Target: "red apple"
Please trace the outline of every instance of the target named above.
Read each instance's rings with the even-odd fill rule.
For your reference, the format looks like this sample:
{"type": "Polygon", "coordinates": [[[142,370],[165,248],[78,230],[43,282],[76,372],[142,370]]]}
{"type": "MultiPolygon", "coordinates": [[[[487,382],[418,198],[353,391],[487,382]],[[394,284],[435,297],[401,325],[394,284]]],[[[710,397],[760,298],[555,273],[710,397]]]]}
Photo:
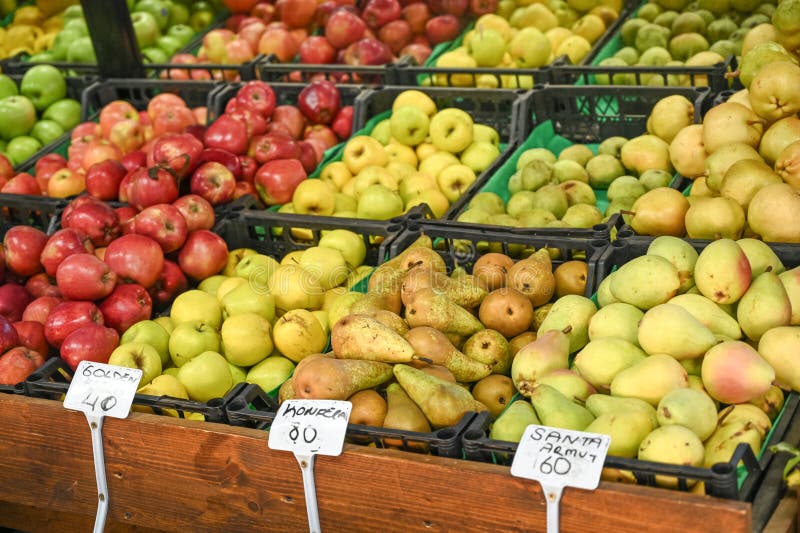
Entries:
{"type": "Polygon", "coordinates": [[[185,107],[177,107],[161,110],[153,119],[153,135],[158,138],[168,133],[183,133],[188,127],[197,123],[197,119],[189,108],[185,107]]]}
{"type": "MultiPolygon", "coordinates": [[[[328,147],[324,142],[316,138],[311,138],[301,142],[310,146],[314,153],[316,162],[314,167],[314,169],[323,158],[328,147]]],[[[304,166],[305,169],[308,161],[310,164],[310,159],[303,159],[309,157],[308,149],[301,146],[302,153],[300,159],[304,166]]]]}
{"type": "Polygon", "coordinates": [[[195,194],[188,194],[177,199],[172,204],[182,214],[187,226],[187,231],[190,232],[199,229],[210,229],[214,226],[215,220],[215,213],[212,205],[206,200],[200,196],[195,194]]]}
{"type": "Polygon", "coordinates": [[[207,148],[216,148],[228,151],[236,155],[242,154],[246,151],[248,142],[246,125],[242,122],[231,117],[229,115],[223,114],[206,129],[204,142],[207,148]]]}
{"type": "Polygon", "coordinates": [[[435,13],[442,15],[451,15],[458,18],[464,17],[469,5],[469,0],[430,0],[431,10],[435,13]]]}
{"type": "Polygon", "coordinates": [[[262,164],[268,161],[278,159],[295,159],[299,157],[300,151],[296,140],[284,134],[276,133],[270,133],[252,138],[250,144],[248,151],[248,155],[254,158],[256,162],[262,164]]]}
{"type": "MultiPolygon", "coordinates": [[[[100,124],[91,121],[89,122],[84,122],[77,125],[71,132],[71,138],[72,144],[79,142],[87,143],[102,136],[102,130],[100,124]]],[[[110,116],[107,116],[107,120],[109,124],[109,131],[110,129],[111,121],[110,116]]]]}
{"type": "Polygon", "coordinates": [[[48,276],[46,273],[42,272],[29,277],[25,282],[24,287],[33,298],[37,298],[45,296],[53,296],[61,299],[61,294],[60,290],[55,283],[54,277],[48,276]]]}
{"type": "Polygon", "coordinates": [[[163,268],[164,255],[160,245],[153,239],[144,235],[131,234],[120,237],[109,244],[106,250],[104,260],[118,276],[120,282],[129,282],[138,283],[146,288],[152,286],[158,278],[163,268]]]}
{"type": "Polygon", "coordinates": [[[257,50],[259,40],[267,28],[266,23],[257,19],[255,21],[241,28],[238,32],[238,37],[241,39],[246,41],[250,46],[252,50],[257,50]]]}
{"type": "Polygon", "coordinates": [[[28,173],[21,173],[16,175],[5,183],[0,189],[0,193],[17,194],[22,194],[40,196],[42,195],[42,191],[36,179],[28,173]]]}
{"type": "Polygon", "coordinates": [[[275,3],[277,17],[291,28],[302,28],[308,26],[313,22],[317,6],[317,0],[277,0],[275,3]]]}
{"type": "Polygon", "coordinates": [[[471,0],[469,6],[469,10],[471,14],[475,17],[479,17],[486,14],[496,13],[498,8],[499,0],[471,0]]]}
{"type": "Polygon", "coordinates": [[[307,173],[299,160],[272,160],[264,164],[257,170],[254,180],[255,187],[262,201],[267,205],[280,205],[290,202],[295,189],[301,182],[307,178],[307,173]]]}
{"type": "Polygon", "coordinates": [[[56,281],[63,297],[68,300],[97,300],[105,297],[113,290],[117,282],[117,274],[102,260],[93,254],[74,254],[69,256],[62,261],[56,274],[56,281]]]}
{"type": "Polygon", "coordinates": [[[24,311],[27,306],[33,299],[30,293],[22,286],[16,283],[7,282],[0,287],[0,314],[12,322],[20,320],[24,311]]]}
{"type": "Polygon", "coordinates": [[[130,225],[132,220],[135,218],[138,212],[135,208],[126,205],[114,208],[118,216],[124,233],[125,233],[125,226],[126,224],[130,225]]]}
{"type": "Polygon", "coordinates": [[[229,116],[244,123],[246,127],[248,137],[263,134],[267,128],[267,119],[257,111],[251,108],[246,104],[240,103],[234,99],[237,104],[232,111],[226,114],[229,116]]]}
{"type": "Polygon", "coordinates": [[[260,1],[254,5],[250,11],[250,15],[259,18],[266,23],[271,22],[275,16],[276,9],[273,3],[260,1]]]}
{"type": "Polygon", "coordinates": [[[148,207],[141,211],[135,218],[133,224],[133,229],[136,234],[143,235],[151,238],[157,242],[165,253],[169,253],[178,249],[182,246],[186,239],[188,232],[186,220],[178,208],[170,204],[158,204],[148,207]]]}
{"type": "Polygon", "coordinates": [[[450,41],[456,38],[459,34],[461,30],[459,19],[449,13],[431,18],[426,24],[426,29],[425,34],[431,46],[434,46],[443,42],[450,41]]]}
{"type": "Polygon", "coordinates": [[[178,180],[168,167],[154,166],[147,168],[142,168],[132,173],[127,189],[127,198],[129,203],[137,209],[141,210],[148,206],[163,203],[170,203],[179,197],[178,180]]]}
{"type": "Polygon", "coordinates": [[[0,357],[0,384],[9,385],[15,385],[24,381],[40,367],[44,364],[45,360],[41,354],[25,347],[18,346],[4,353],[0,357]]]}
{"type": "Polygon", "coordinates": [[[290,62],[298,52],[299,46],[296,40],[288,30],[279,28],[268,27],[259,40],[257,49],[258,53],[269,56],[273,55],[277,58],[279,62],[290,62]]]}
{"type": "Polygon", "coordinates": [[[61,261],[70,255],[80,253],[93,253],[94,246],[88,236],[80,230],[73,228],[65,228],[57,231],[49,237],[40,255],[40,261],[47,275],[54,276],[61,261]]]}
{"type": "Polygon", "coordinates": [[[343,49],[355,42],[363,37],[366,27],[366,23],[358,15],[347,9],[339,8],[330,14],[325,24],[325,30],[324,34],[332,46],[338,49],[343,49]]]}
{"type": "Polygon", "coordinates": [[[82,360],[107,364],[111,354],[119,345],[119,335],[115,329],[100,324],[90,323],[81,326],[73,331],[63,339],[60,350],[60,356],[74,371],[82,360]]]}
{"type": "Polygon", "coordinates": [[[321,80],[312,82],[304,87],[298,96],[298,107],[305,117],[314,124],[330,124],[333,120],[340,107],[341,101],[339,90],[332,82],[325,80],[321,80]]]}
{"type": "Polygon", "coordinates": [[[67,168],[63,168],[54,172],[52,176],[45,181],[47,189],[46,195],[55,198],[67,198],[84,192],[85,188],[85,179],[83,173],[67,168]]]}
{"type": "Polygon", "coordinates": [[[181,269],[187,276],[196,280],[202,280],[218,273],[225,267],[228,256],[228,247],[224,240],[218,235],[208,230],[197,230],[190,233],[178,256],[178,263],[181,269]]]}
{"type": "Polygon", "coordinates": [[[233,192],[235,187],[236,179],[231,171],[222,164],[214,162],[206,162],[199,166],[192,175],[190,183],[190,187],[191,193],[201,196],[214,206],[230,202],[233,198],[233,192]]]}
{"type": "MultiPolygon", "coordinates": [[[[62,168],[66,167],[67,161],[62,155],[55,153],[50,153],[39,158],[35,164],[34,169],[34,174],[36,178],[48,178],[56,171],[62,168]]],[[[7,181],[14,177],[13,168],[10,176],[4,171],[3,160],[7,160],[4,155],[0,161],[0,180],[7,181]]]]}
{"type": "Polygon", "coordinates": [[[119,161],[109,159],[92,165],[86,173],[85,182],[86,192],[90,195],[101,200],[113,200],[117,198],[119,193],[119,186],[127,171],[123,164],[119,161]]]}
{"type": "Polygon", "coordinates": [[[146,165],[147,159],[147,155],[144,151],[136,150],[124,155],[120,161],[127,172],[137,169],[146,165]]]}
{"type": "MultiPolygon", "coordinates": [[[[120,160],[123,154],[116,145],[104,139],[99,139],[89,142],[85,149],[80,164],[82,170],[87,171],[93,164],[107,160],[107,159],[120,160]]],[[[69,159],[72,160],[72,155],[69,159]]]]}
{"type": "Polygon", "coordinates": [[[99,309],[93,302],[87,301],[66,301],[57,305],[53,308],[44,325],[45,331],[45,336],[49,344],[55,348],[59,348],[66,337],[72,332],[82,326],[92,323],[103,325],[103,316],[99,309]]]}
{"type": "Polygon", "coordinates": [[[252,183],[255,173],[258,167],[258,164],[256,160],[248,155],[240,155],[238,158],[240,165],[241,169],[241,173],[237,180],[245,181],[252,183]]]}
{"type": "Polygon", "coordinates": [[[237,181],[236,186],[234,192],[234,200],[246,195],[251,195],[255,198],[257,198],[257,193],[254,186],[252,182],[242,181],[237,181]]]}
{"type": "Polygon", "coordinates": [[[416,43],[411,43],[402,49],[398,55],[401,57],[406,56],[410,56],[414,61],[416,65],[423,65],[432,52],[431,48],[428,45],[416,43]]]}
{"type": "MultiPolygon", "coordinates": [[[[321,159],[316,143],[322,143],[322,141],[315,139],[309,139],[298,143],[300,154],[298,158],[307,174],[313,172],[321,159]]],[[[323,149],[321,153],[325,153],[323,149]]]]}
{"type": "Polygon", "coordinates": [[[17,332],[14,328],[11,321],[4,317],[0,317],[0,352],[5,352],[9,349],[19,344],[19,337],[17,332]]]}
{"type": "Polygon", "coordinates": [[[336,50],[324,36],[314,35],[302,42],[299,48],[299,59],[301,63],[310,64],[330,64],[335,62],[336,56],[336,50]]]}
{"type": "Polygon", "coordinates": [[[364,20],[370,29],[376,30],[393,21],[399,19],[401,15],[402,7],[397,0],[368,0],[361,16],[364,20]]]}
{"type": "Polygon", "coordinates": [[[187,290],[189,285],[186,277],[178,264],[173,261],[165,260],[162,273],[155,285],[149,290],[155,307],[160,309],[168,304],[179,294],[187,290]]]}
{"type": "Polygon", "coordinates": [[[121,233],[120,223],[118,215],[114,209],[106,203],[86,195],[72,201],[62,213],[61,224],[63,228],[75,228],[88,235],[94,247],[106,246],[121,233]]]}
{"type": "Polygon", "coordinates": [[[48,239],[47,235],[42,231],[34,227],[21,225],[11,227],[6,233],[3,240],[6,267],[12,272],[21,276],[30,276],[43,270],[39,259],[41,254],[48,239]]]}
{"type": "MultiPolygon", "coordinates": [[[[251,45],[249,41],[238,37],[225,45],[225,55],[223,61],[224,64],[240,65],[247,62],[251,61],[255,58],[257,45],[255,46],[251,45]]],[[[224,72],[225,78],[229,81],[235,81],[239,74],[235,71],[232,70],[224,72]]]]}
{"type": "Polygon", "coordinates": [[[285,127],[294,139],[300,139],[304,130],[306,122],[304,115],[297,107],[290,105],[278,105],[275,109],[272,116],[272,124],[280,124],[285,127]]]}
{"type": "Polygon", "coordinates": [[[148,291],[138,284],[122,284],[117,286],[99,306],[104,318],[105,325],[114,329],[121,334],[136,322],[149,319],[152,311],[152,301],[148,291]]]}
{"type": "Polygon", "coordinates": [[[320,124],[316,124],[311,126],[307,126],[304,132],[304,140],[317,139],[321,140],[328,148],[335,146],[339,142],[338,137],[334,131],[328,126],[320,124]]]}
{"type": "Polygon", "coordinates": [[[168,166],[179,179],[189,175],[199,162],[200,156],[204,148],[203,143],[193,135],[186,133],[180,134],[168,134],[158,138],[153,146],[152,158],[154,163],[168,166]]]}
{"type": "Polygon", "coordinates": [[[154,121],[156,117],[166,110],[182,107],[187,107],[185,100],[180,96],[174,93],[168,92],[161,92],[152,97],[148,102],[146,111],[151,121],[154,121]]]}
{"type": "Polygon", "coordinates": [[[63,300],[62,298],[53,296],[40,296],[33,300],[25,307],[21,317],[21,321],[33,321],[41,323],[43,325],[45,322],[47,317],[52,309],[63,300]]]}
{"type": "MultiPolygon", "coordinates": [[[[114,125],[123,120],[139,120],[139,113],[131,103],[123,100],[115,100],[106,105],[101,109],[99,117],[100,132],[104,138],[109,139],[111,130],[114,125]]],[[[90,127],[86,125],[86,131],[91,131],[90,127]]],[[[75,133],[73,132],[73,140],[75,133]]]]}
{"type": "Polygon", "coordinates": [[[407,22],[413,34],[420,35],[425,33],[425,25],[432,16],[431,12],[427,3],[423,2],[416,2],[402,7],[401,18],[407,22]]]}
{"type": "Polygon", "coordinates": [[[378,33],[378,38],[389,47],[393,54],[397,54],[406,46],[411,43],[413,35],[412,31],[408,23],[404,20],[394,20],[381,27],[378,33]]]}
{"type": "Polygon", "coordinates": [[[46,358],[49,356],[50,347],[45,337],[43,323],[36,321],[19,321],[12,324],[18,336],[18,344],[37,352],[46,358]]]}
{"type": "Polygon", "coordinates": [[[122,151],[122,155],[138,149],[144,144],[145,140],[143,126],[138,119],[130,119],[120,120],[112,126],[107,138],[122,151]]]}
{"type": "Polygon", "coordinates": [[[266,118],[270,117],[275,107],[276,97],[273,89],[268,83],[258,80],[252,80],[244,83],[237,93],[235,99],[237,101],[246,104],[260,113],[266,118]]]}
{"type": "Polygon", "coordinates": [[[351,65],[382,65],[391,62],[394,58],[391,50],[386,44],[374,38],[367,37],[349,45],[345,51],[344,58],[345,63],[351,65]]]}
{"type": "MultiPolygon", "coordinates": [[[[15,173],[14,170],[13,165],[8,158],[4,155],[0,154],[0,178],[7,180],[11,179],[15,173]]],[[[48,156],[43,156],[43,158],[48,156]]]]}
{"type": "Polygon", "coordinates": [[[352,125],[354,110],[353,106],[343,106],[336,115],[331,125],[331,128],[340,140],[344,141],[350,137],[352,132],[352,125]]]}

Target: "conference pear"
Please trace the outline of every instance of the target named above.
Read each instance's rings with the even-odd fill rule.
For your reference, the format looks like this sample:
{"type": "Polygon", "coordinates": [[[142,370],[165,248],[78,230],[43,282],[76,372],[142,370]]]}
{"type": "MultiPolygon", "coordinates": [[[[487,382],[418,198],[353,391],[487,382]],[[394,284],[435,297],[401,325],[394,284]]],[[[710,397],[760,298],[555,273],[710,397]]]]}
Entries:
{"type": "Polygon", "coordinates": [[[676,294],[681,285],[681,281],[677,269],[669,260],[657,255],[644,255],[635,258],[624,264],[615,272],[611,281],[610,289],[614,297],[619,301],[633,305],[644,310],[666,302],[676,294]]]}
{"type": "Polygon", "coordinates": [[[685,369],[673,358],[664,354],[651,355],[640,362],[618,373],[611,383],[610,391],[613,396],[635,397],[646,401],[655,407],[667,393],[675,389],[688,387],[688,375],[685,369]]]}
{"type": "Polygon", "coordinates": [[[765,332],[772,328],[790,325],[792,312],[791,302],[786,291],[777,274],[768,269],[754,279],[745,293],[738,302],[737,309],[737,318],[742,330],[748,338],[757,342],[765,332]]]}
{"type": "MultiPolygon", "coordinates": [[[[431,427],[423,412],[398,383],[391,383],[386,389],[387,411],[383,421],[383,428],[414,432],[431,433],[431,427]]],[[[403,447],[403,440],[386,438],[383,441],[386,446],[403,447]]],[[[422,446],[427,449],[427,444],[422,446]]]]}
{"type": "Polygon", "coordinates": [[[537,380],[554,370],[568,368],[569,360],[569,339],[568,335],[569,329],[564,328],[568,331],[550,330],[537,336],[536,340],[523,347],[514,357],[511,367],[511,376],[515,386],[523,396],[530,397],[537,380]]]}
{"type": "Polygon", "coordinates": [[[595,418],[586,408],[576,404],[551,386],[539,384],[535,386],[529,397],[540,421],[544,425],[556,428],[583,431],[595,418]]]}
{"type": "MultiPolygon", "coordinates": [[[[407,333],[409,329],[408,325],[402,317],[395,313],[384,309],[379,309],[364,313],[360,313],[372,318],[377,321],[386,326],[399,335],[403,336],[407,333]]],[[[335,321],[331,323],[335,326],[335,321]]]]}
{"type": "Polygon", "coordinates": [[[552,271],[552,263],[548,251],[543,248],[538,250],[525,259],[518,261],[509,269],[506,279],[506,285],[517,290],[527,297],[535,308],[550,301],[555,291],[555,278],[552,271]]]}
{"type": "Polygon", "coordinates": [[[459,385],[445,381],[414,368],[403,364],[395,364],[393,369],[394,376],[409,396],[420,408],[434,429],[456,425],[466,413],[476,411],[487,411],[486,406],[475,400],[467,390],[459,385]]]}
{"type": "Polygon", "coordinates": [[[569,353],[573,353],[581,349],[588,341],[588,325],[597,308],[592,300],[580,295],[568,294],[555,301],[537,331],[538,337],[550,330],[564,331],[567,327],[571,328],[565,332],[569,340],[569,353]]]}
{"type": "Polygon", "coordinates": [[[746,403],[767,392],[775,378],[775,371],[753,347],[743,341],[725,341],[711,348],[704,356],[701,375],[705,387],[711,397],[723,403],[746,403]]]}
{"type": "Polygon", "coordinates": [[[382,268],[378,267],[372,274],[369,279],[368,286],[368,293],[380,295],[384,297],[386,307],[385,308],[395,313],[399,314],[403,304],[400,291],[402,280],[405,275],[404,271],[398,268],[382,268]]]}
{"type": "Polygon", "coordinates": [[[336,357],[343,359],[357,359],[390,363],[409,362],[415,359],[414,348],[400,335],[384,324],[366,315],[351,314],[339,320],[333,327],[331,333],[331,346],[336,357]]]}
{"type": "Polygon", "coordinates": [[[491,373],[491,366],[471,359],[457,349],[453,345],[443,333],[436,329],[428,326],[414,327],[405,335],[405,339],[417,356],[429,360],[432,364],[444,366],[451,371],[457,381],[468,383],[477,381],[491,373]]]}
{"type": "Polygon", "coordinates": [[[665,303],[653,307],[645,313],[639,324],[638,338],[639,344],[644,351],[649,354],[667,354],[678,360],[701,357],[709,348],[717,343],[714,333],[681,306],[665,303]]]}
{"type": "Polygon", "coordinates": [[[509,344],[505,337],[495,330],[489,329],[485,329],[476,333],[466,340],[462,347],[462,351],[467,357],[479,362],[490,366],[493,374],[508,374],[515,354],[511,352],[509,344]]]}
{"type": "Polygon", "coordinates": [[[725,304],[737,302],[747,290],[751,281],[751,266],[744,252],[734,240],[728,239],[719,239],[708,244],[700,253],[695,266],[694,276],[696,285],[701,294],[717,303],[725,304]]]}
{"type": "Polygon", "coordinates": [[[734,340],[741,338],[742,333],[739,325],[737,321],[727,313],[717,304],[704,296],[700,294],[687,294],[689,293],[676,296],[669,300],[667,304],[680,306],[714,334],[734,340]]]}
{"type": "Polygon", "coordinates": [[[589,342],[576,356],[573,362],[573,367],[584,379],[601,392],[608,392],[614,377],[622,371],[645,360],[646,356],[645,352],[636,345],[622,338],[610,337],[604,337],[589,342]]]}
{"type": "Polygon", "coordinates": [[[469,336],[485,328],[478,319],[468,311],[449,300],[445,294],[436,292],[429,288],[418,291],[412,302],[405,308],[405,318],[410,327],[431,326],[445,333],[451,333],[464,336],[469,336]]]}
{"type": "Polygon", "coordinates": [[[318,357],[297,366],[292,379],[292,387],[295,398],[304,399],[321,399],[344,400],[361,390],[375,387],[389,380],[392,375],[392,366],[382,362],[322,357],[318,357]]]}

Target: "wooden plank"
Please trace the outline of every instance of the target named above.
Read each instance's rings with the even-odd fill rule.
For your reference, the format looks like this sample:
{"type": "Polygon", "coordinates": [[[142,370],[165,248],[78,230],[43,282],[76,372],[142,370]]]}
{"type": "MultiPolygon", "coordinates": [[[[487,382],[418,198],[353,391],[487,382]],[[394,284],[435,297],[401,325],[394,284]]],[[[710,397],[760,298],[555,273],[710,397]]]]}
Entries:
{"type": "MultiPolygon", "coordinates": [[[[93,513],[83,515],[75,513],[55,511],[5,502],[0,502],[0,527],[24,527],[24,531],[31,533],[49,533],[54,531],[65,532],[82,532],[91,531],[94,525],[95,517],[93,513]]],[[[157,530],[129,524],[115,522],[106,524],[105,533],[161,533],[162,530],[157,530]]]]}
{"type": "MultiPolygon", "coordinates": [[[[290,453],[269,451],[263,431],[135,413],[127,420],[108,419],[105,424],[104,439],[110,495],[110,520],[154,529],[204,531],[300,531],[307,527],[302,485],[298,465],[290,453]]],[[[545,504],[538,484],[510,476],[508,467],[394,451],[347,445],[342,457],[319,457],[315,468],[322,529],[330,531],[406,531],[411,530],[528,531],[545,529],[545,504]]],[[[0,501],[55,511],[94,515],[96,496],[88,425],[82,413],[65,411],[59,402],[0,394],[0,501]]],[[[561,503],[563,532],[608,530],[617,532],[706,531],[746,532],[752,529],[751,505],[662,489],[603,482],[596,492],[566,489],[561,503]]]]}
{"type": "Polygon", "coordinates": [[[777,507],[769,521],[763,530],[763,533],[792,533],[797,531],[797,497],[794,493],[780,500],[777,507]]]}

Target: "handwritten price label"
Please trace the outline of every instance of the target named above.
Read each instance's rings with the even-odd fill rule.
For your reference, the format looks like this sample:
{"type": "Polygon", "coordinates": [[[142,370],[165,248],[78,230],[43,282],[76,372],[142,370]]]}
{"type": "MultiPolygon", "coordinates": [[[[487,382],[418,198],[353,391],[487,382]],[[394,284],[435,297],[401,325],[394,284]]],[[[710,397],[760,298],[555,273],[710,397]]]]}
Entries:
{"type": "Polygon", "coordinates": [[[82,361],[78,366],[64,400],[64,408],[83,412],[88,416],[108,416],[116,418],[127,418],[132,402],[142,376],[142,370],[86,361],[82,361]]]}
{"type": "Polygon", "coordinates": [[[525,431],[517,449],[511,468],[511,475],[539,481],[543,486],[558,487],[573,487],[592,490],[597,488],[610,441],[610,437],[605,435],[560,429],[530,424],[525,431]]]}
{"type": "Polygon", "coordinates": [[[337,456],[341,454],[352,405],[349,401],[322,400],[287,400],[281,405],[270,429],[268,444],[269,448],[277,450],[290,451],[300,455],[311,455],[315,454],[337,456]]]}

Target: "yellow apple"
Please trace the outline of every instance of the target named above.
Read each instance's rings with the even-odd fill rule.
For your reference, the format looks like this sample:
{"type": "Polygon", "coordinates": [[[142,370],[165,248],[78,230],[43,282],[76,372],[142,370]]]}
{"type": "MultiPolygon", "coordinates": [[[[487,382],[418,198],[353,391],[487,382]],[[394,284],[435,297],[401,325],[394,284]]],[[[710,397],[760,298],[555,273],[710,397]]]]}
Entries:
{"type": "Polygon", "coordinates": [[[356,199],[352,197],[339,192],[335,193],[335,201],[334,214],[339,213],[346,211],[355,211],[357,207],[357,203],[356,199]]]}
{"type": "Polygon", "coordinates": [[[320,173],[319,179],[332,185],[337,191],[341,190],[345,183],[351,179],[352,175],[345,163],[341,161],[337,161],[327,164],[320,173]]]}
{"type": "Polygon", "coordinates": [[[366,245],[362,236],[354,232],[343,229],[337,229],[324,232],[319,241],[319,247],[331,248],[339,251],[351,269],[362,265],[366,256],[366,245]]]}
{"type": "Polygon", "coordinates": [[[441,218],[450,207],[450,203],[445,195],[441,191],[434,189],[427,189],[409,200],[406,204],[406,211],[417,205],[423,204],[427,204],[432,212],[435,218],[441,218]]]}
{"type": "Polygon", "coordinates": [[[321,310],[316,310],[311,312],[317,319],[322,327],[326,337],[330,335],[330,326],[328,322],[328,315],[327,311],[321,310]]]}
{"type": "Polygon", "coordinates": [[[466,112],[457,108],[448,108],[440,111],[431,118],[430,125],[430,134],[432,142],[438,149],[453,153],[459,153],[468,147],[473,142],[473,121],[471,116],[466,112]]]}
{"type": "Polygon", "coordinates": [[[281,260],[279,264],[280,265],[294,264],[298,264],[301,257],[305,250],[294,250],[287,253],[281,260]]]}
{"type": "Polygon", "coordinates": [[[396,162],[401,162],[416,168],[418,163],[418,159],[414,150],[414,149],[407,145],[396,142],[391,142],[384,148],[389,159],[389,163],[396,162]]]}
{"type": "Polygon", "coordinates": [[[564,40],[572,35],[572,32],[568,29],[560,26],[549,29],[545,33],[545,37],[547,37],[551,47],[551,53],[555,54],[556,51],[560,45],[564,40]]]}
{"type": "Polygon", "coordinates": [[[442,170],[437,177],[437,185],[439,189],[450,202],[457,200],[476,180],[476,173],[469,167],[462,164],[452,165],[442,170]]]}
{"type": "Polygon", "coordinates": [[[246,279],[240,277],[234,276],[227,279],[220,284],[215,294],[216,298],[221,302],[225,296],[232,290],[242,284],[248,283],[246,279]]]}
{"type": "Polygon", "coordinates": [[[246,381],[247,370],[239,366],[233,364],[229,362],[228,365],[231,373],[233,384],[234,385],[241,383],[246,381]]]}
{"type": "Polygon", "coordinates": [[[299,262],[299,266],[309,273],[320,285],[324,291],[336,286],[340,285],[346,280],[350,270],[342,253],[336,248],[331,248],[319,246],[315,246],[307,249],[301,257],[299,262]]]}
{"type": "MultiPolygon", "coordinates": [[[[436,60],[436,67],[443,68],[454,68],[475,69],[478,65],[474,58],[467,54],[464,49],[445,52],[436,60]]],[[[433,79],[433,84],[439,86],[464,87],[469,87],[474,86],[474,79],[472,74],[434,74],[433,79]]]]}
{"type": "MultiPolygon", "coordinates": [[[[476,28],[480,28],[491,29],[500,33],[507,43],[511,38],[512,28],[506,19],[494,13],[490,13],[482,15],[476,20],[475,25],[476,28]]],[[[517,2],[521,4],[523,2],[517,2]]]]}
{"type": "Polygon", "coordinates": [[[232,364],[239,366],[248,367],[256,364],[271,354],[273,349],[273,343],[271,337],[271,326],[269,321],[262,316],[254,313],[244,313],[228,317],[223,323],[220,332],[221,341],[220,346],[222,355],[232,364]]]}
{"type": "Polygon", "coordinates": [[[439,151],[431,142],[426,141],[426,142],[420,144],[416,147],[415,152],[419,162],[439,151]]]}
{"type": "MultiPolygon", "coordinates": [[[[417,164],[411,165],[402,161],[392,160],[385,167],[390,173],[401,181],[416,172],[416,168],[417,164]]],[[[414,155],[415,160],[416,162],[416,155],[414,155]]]]}
{"type": "Polygon", "coordinates": [[[467,166],[477,174],[479,174],[485,170],[499,157],[500,153],[499,148],[490,142],[484,141],[478,141],[471,144],[461,153],[460,158],[462,164],[467,166]]]}
{"type": "Polygon", "coordinates": [[[370,137],[374,138],[383,145],[386,145],[391,139],[392,134],[391,131],[391,127],[389,119],[385,119],[378,122],[370,133],[370,137]]]}
{"type": "Polygon", "coordinates": [[[220,327],[222,319],[222,311],[220,303],[215,296],[204,291],[196,289],[192,289],[178,295],[173,302],[170,312],[170,317],[177,328],[181,322],[200,321],[216,329],[220,327]]]}
{"type": "Polygon", "coordinates": [[[415,146],[424,141],[428,133],[430,118],[422,109],[414,105],[406,105],[393,110],[390,120],[390,124],[391,136],[395,141],[408,146],[415,146]]]}
{"type": "Polygon", "coordinates": [[[561,56],[566,55],[572,64],[579,64],[591,50],[591,43],[583,37],[576,35],[572,35],[564,40],[557,49],[554,55],[557,56],[561,56]]]}
{"type": "Polygon", "coordinates": [[[340,286],[329,289],[325,294],[324,301],[321,310],[328,312],[339,298],[348,293],[348,291],[344,286],[340,286]]]}
{"type": "Polygon", "coordinates": [[[345,145],[342,156],[342,160],[353,175],[357,174],[364,168],[371,165],[384,166],[388,161],[388,157],[382,144],[377,140],[371,137],[363,135],[359,135],[350,139],[345,145]]]}
{"type": "Polygon", "coordinates": [[[248,372],[245,380],[249,383],[257,384],[265,392],[270,393],[281,386],[292,374],[295,366],[293,362],[287,358],[280,355],[271,355],[256,365],[251,368],[248,372]]]}
{"type": "Polygon", "coordinates": [[[247,283],[237,287],[228,293],[222,300],[223,317],[226,319],[237,314],[252,313],[258,314],[262,316],[267,320],[271,322],[275,316],[275,297],[266,291],[266,287],[258,288],[247,283]]]}
{"type": "Polygon", "coordinates": [[[324,290],[318,281],[313,276],[298,265],[280,265],[270,278],[268,286],[270,292],[275,298],[276,307],[284,311],[289,311],[295,309],[308,309],[312,310],[321,308],[324,298],[324,290]]]}
{"type": "Polygon", "coordinates": [[[273,333],[273,340],[280,353],[294,362],[298,362],[308,355],[320,353],[324,350],[328,342],[328,338],[318,319],[312,312],[302,309],[295,309],[289,311],[275,322],[273,333]]]}
{"type": "Polygon", "coordinates": [[[212,295],[215,295],[219,285],[227,279],[227,276],[221,274],[217,274],[203,280],[198,284],[198,289],[199,289],[212,295]]]}
{"type": "Polygon", "coordinates": [[[207,351],[200,354],[182,366],[178,371],[177,377],[186,388],[189,398],[196,401],[207,402],[212,399],[223,397],[233,385],[233,379],[226,359],[216,351],[207,351]]]}
{"type": "Polygon", "coordinates": [[[440,151],[422,160],[418,168],[419,172],[427,174],[435,178],[445,168],[452,165],[460,164],[460,162],[456,156],[449,152],[445,151],[440,151]]]}
{"type": "Polygon", "coordinates": [[[160,325],[170,334],[174,328],[174,324],[172,320],[169,316],[163,316],[152,319],[160,325]]]}
{"type": "Polygon", "coordinates": [[[412,198],[418,196],[422,191],[430,189],[436,189],[438,186],[435,178],[434,178],[429,174],[422,172],[416,172],[416,173],[404,179],[400,182],[399,191],[400,195],[404,202],[408,202],[412,198]]]}
{"type": "Polygon", "coordinates": [[[393,102],[392,109],[393,111],[401,107],[409,105],[415,106],[419,108],[429,116],[433,116],[437,111],[437,107],[435,103],[428,95],[421,91],[414,89],[410,89],[401,92],[396,96],[393,102]]]}
{"type": "Polygon", "coordinates": [[[330,183],[317,179],[308,179],[301,182],[296,188],[293,194],[292,202],[296,214],[309,215],[328,216],[334,212],[335,204],[335,199],[334,195],[337,190],[330,183]]]}
{"type": "Polygon", "coordinates": [[[499,147],[500,139],[499,134],[495,128],[482,124],[473,124],[473,142],[485,141],[499,147]]]}
{"type": "Polygon", "coordinates": [[[259,253],[257,251],[251,248],[237,248],[229,252],[227,262],[222,274],[226,276],[235,276],[236,267],[241,260],[248,255],[259,253]]]}
{"type": "Polygon", "coordinates": [[[391,176],[390,172],[383,166],[370,165],[365,167],[353,178],[354,186],[354,195],[356,200],[366,188],[372,185],[381,183],[381,178],[384,176],[391,176]]]}

